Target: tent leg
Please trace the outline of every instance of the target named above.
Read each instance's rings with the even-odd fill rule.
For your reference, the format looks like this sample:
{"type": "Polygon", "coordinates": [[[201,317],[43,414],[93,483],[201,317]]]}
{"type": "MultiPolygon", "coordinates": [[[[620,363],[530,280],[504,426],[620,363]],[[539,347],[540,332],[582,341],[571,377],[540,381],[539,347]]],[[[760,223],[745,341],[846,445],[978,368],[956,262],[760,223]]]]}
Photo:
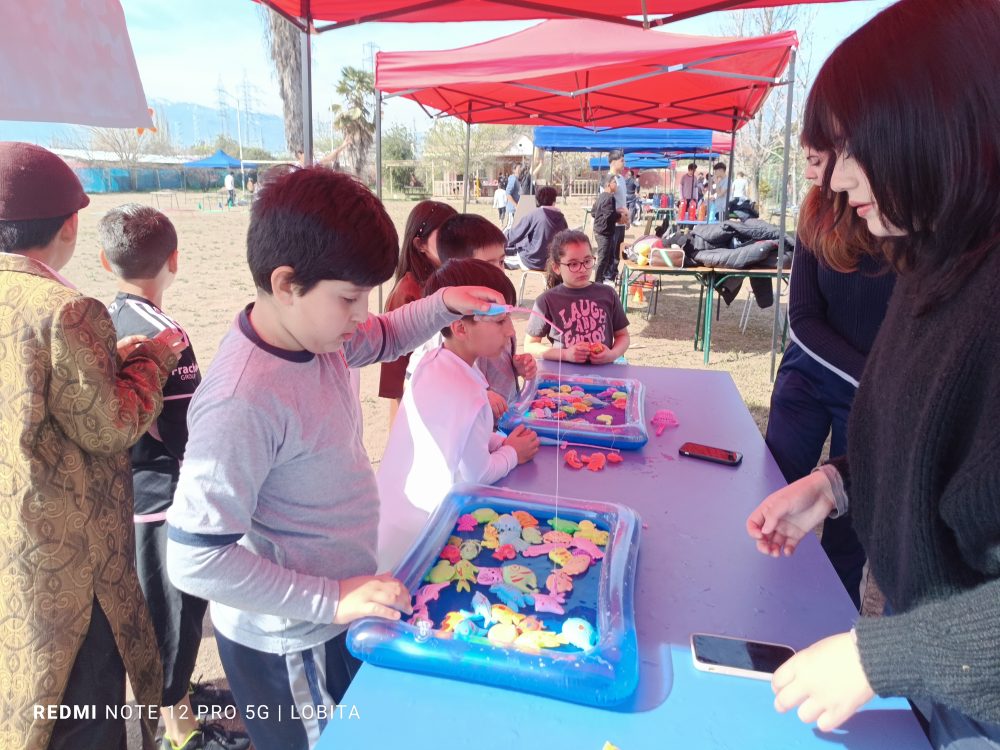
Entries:
{"type": "Polygon", "coordinates": [[[311,40],[308,28],[300,35],[302,119],[302,132],[303,166],[311,166],[313,161],[312,104],[311,75],[311,40]]]}
{"type": "Polygon", "coordinates": [[[376,168],[376,195],[381,200],[383,196],[382,155],[382,125],[381,118],[382,96],[381,91],[376,91],[374,119],[375,121],[375,146],[376,168]]]}
{"type": "Polygon", "coordinates": [[[730,145],[729,176],[727,183],[727,190],[725,203],[720,221],[724,222],[728,215],[728,209],[732,196],[732,192],[733,182],[736,176],[735,168],[736,140],[736,128],[737,122],[734,116],[730,145]]]}
{"type": "Polygon", "coordinates": [[[554,151],[550,151],[549,177],[548,178],[548,186],[553,187],[554,156],[554,151]]]}
{"type": "Polygon", "coordinates": [[[783,174],[781,185],[779,247],[775,293],[775,309],[771,350],[771,369],[770,376],[773,383],[775,377],[777,344],[781,325],[781,302],[780,298],[785,244],[784,239],[786,231],[788,196],[789,165],[791,145],[791,127],[795,81],[796,52],[794,47],[791,51],[787,77],[788,84],[783,162],[783,174]]]}
{"type": "Polygon", "coordinates": [[[465,162],[465,166],[463,178],[463,213],[466,213],[469,196],[469,179],[470,157],[471,129],[471,103],[469,106],[469,119],[466,123],[465,162]]]}

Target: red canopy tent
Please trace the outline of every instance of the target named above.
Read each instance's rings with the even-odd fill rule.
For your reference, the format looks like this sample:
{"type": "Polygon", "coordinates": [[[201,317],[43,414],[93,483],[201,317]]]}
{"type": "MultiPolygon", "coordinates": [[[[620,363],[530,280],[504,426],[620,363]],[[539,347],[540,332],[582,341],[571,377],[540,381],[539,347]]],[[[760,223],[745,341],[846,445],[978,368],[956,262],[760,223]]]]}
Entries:
{"type": "MultiPolygon", "coordinates": [[[[465,48],[437,51],[380,53],[376,57],[375,87],[380,96],[403,96],[439,113],[431,117],[456,116],[470,126],[475,123],[570,125],[605,129],[622,127],[685,128],[725,131],[730,148],[735,132],[756,114],[772,87],[784,84],[781,77],[794,55],[798,37],[792,31],[756,38],[705,37],[654,32],[592,20],[551,20],[517,33],[465,48]],[[531,54],[512,55],[511,50],[527,51],[531,54]]],[[[380,126],[377,121],[376,159],[377,186],[380,193],[380,126]]],[[[468,198],[468,167],[464,194],[468,198]]]]}
{"type": "Polygon", "coordinates": [[[372,21],[431,22],[526,20],[567,17],[596,19],[631,25],[653,26],[677,21],[710,12],[789,5],[845,1],[841,0],[431,0],[416,3],[405,0],[256,0],[299,22],[304,30],[319,20],[328,24],[314,27],[317,32],[372,21]]]}
{"type": "Polygon", "coordinates": [[[792,31],[756,38],[732,38],[693,36],[654,32],[589,20],[553,20],[505,37],[454,50],[379,53],[376,59],[375,88],[391,96],[403,96],[446,115],[456,116],[469,123],[542,124],[600,127],[652,127],[703,129],[730,132],[752,119],[772,87],[779,83],[798,40],[792,31]]]}

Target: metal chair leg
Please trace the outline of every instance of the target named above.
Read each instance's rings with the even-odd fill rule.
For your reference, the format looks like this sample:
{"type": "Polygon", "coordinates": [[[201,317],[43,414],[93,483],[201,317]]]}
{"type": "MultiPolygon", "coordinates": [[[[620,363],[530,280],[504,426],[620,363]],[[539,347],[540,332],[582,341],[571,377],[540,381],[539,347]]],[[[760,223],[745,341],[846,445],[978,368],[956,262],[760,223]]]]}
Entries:
{"type": "Polygon", "coordinates": [[[748,290],[748,296],[742,314],[741,313],[740,326],[741,334],[745,334],[746,329],[748,326],[749,319],[752,312],[753,300],[752,290],[748,290]]]}
{"type": "Polygon", "coordinates": [[[518,292],[517,301],[518,306],[522,305],[528,272],[526,270],[522,270],[520,280],[518,292]]]}

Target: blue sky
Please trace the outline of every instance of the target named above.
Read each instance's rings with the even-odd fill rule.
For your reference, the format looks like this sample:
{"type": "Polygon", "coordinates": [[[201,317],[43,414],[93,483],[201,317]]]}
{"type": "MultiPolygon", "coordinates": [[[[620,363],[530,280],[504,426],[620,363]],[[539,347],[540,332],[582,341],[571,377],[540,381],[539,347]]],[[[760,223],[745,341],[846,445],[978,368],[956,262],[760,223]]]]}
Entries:
{"type": "MultiPolygon", "coordinates": [[[[282,105],[270,66],[260,7],[250,0],[177,0],[121,0],[147,98],[196,103],[215,107],[218,101],[217,88],[220,83],[234,95],[247,77],[253,87],[259,111],[280,114],[282,105]]],[[[334,99],[333,88],[344,65],[363,66],[372,46],[385,51],[436,49],[460,47],[508,34],[530,26],[532,21],[452,24],[370,24],[349,27],[313,38],[314,112],[324,110],[334,99]]],[[[816,6],[811,54],[813,74],[841,40],[888,4],[892,0],[865,0],[816,6]]],[[[398,122],[423,132],[430,124],[423,112],[411,102],[393,99],[385,108],[386,123],[398,122]]],[[[726,14],[715,13],[669,26],[670,31],[696,34],[725,35],[726,14]]],[[[315,119],[326,119],[317,113],[315,119]]]]}

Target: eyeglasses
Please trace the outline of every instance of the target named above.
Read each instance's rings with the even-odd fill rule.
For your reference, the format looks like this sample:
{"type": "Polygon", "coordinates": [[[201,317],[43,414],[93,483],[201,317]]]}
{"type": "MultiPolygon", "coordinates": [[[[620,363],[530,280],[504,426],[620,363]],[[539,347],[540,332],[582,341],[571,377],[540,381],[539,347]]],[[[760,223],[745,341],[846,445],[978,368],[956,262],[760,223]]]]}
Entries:
{"type": "Polygon", "coordinates": [[[424,231],[426,230],[428,223],[438,208],[440,204],[436,202],[434,202],[429,211],[420,225],[415,235],[416,238],[424,239],[424,231]]]}
{"type": "Polygon", "coordinates": [[[560,265],[566,266],[571,272],[576,273],[582,268],[588,270],[593,268],[596,262],[594,256],[589,256],[582,261],[578,260],[574,260],[564,263],[560,261],[560,265]]]}

